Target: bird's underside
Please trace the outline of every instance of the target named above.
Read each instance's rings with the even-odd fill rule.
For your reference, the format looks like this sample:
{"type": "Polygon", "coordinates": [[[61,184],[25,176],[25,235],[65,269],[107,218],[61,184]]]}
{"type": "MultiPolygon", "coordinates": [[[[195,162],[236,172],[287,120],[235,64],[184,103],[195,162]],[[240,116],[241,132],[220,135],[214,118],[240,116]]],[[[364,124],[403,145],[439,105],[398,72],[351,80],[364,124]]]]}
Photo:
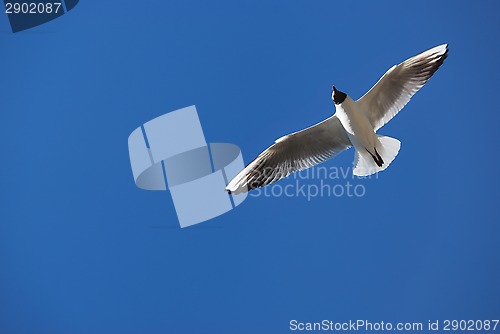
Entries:
{"type": "Polygon", "coordinates": [[[267,185],[286,177],[292,173],[306,169],[330,159],[353,145],[356,149],[353,174],[361,176],[365,176],[384,170],[393,160],[398,153],[400,146],[399,141],[393,138],[375,135],[376,131],[389,121],[408,103],[411,98],[430,78],[443,63],[448,53],[448,46],[444,44],[426,51],[390,68],[366,94],[354,103],[346,94],[335,89],[332,95],[336,108],[336,114],[313,126],[280,138],[243,169],[226,187],[227,192],[236,194],[267,185]]]}

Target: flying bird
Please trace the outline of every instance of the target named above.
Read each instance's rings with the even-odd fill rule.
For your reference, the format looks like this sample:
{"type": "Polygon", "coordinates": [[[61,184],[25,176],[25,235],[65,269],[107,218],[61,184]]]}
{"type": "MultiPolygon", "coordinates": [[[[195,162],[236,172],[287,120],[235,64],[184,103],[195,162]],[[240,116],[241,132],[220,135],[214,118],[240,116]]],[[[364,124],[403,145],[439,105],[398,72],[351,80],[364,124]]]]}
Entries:
{"type": "Polygon", "coordinates": [[[385,170],[399,153],[400,141],[390,137],[378,135],[377,131],[394,117],[410,100],[415,93],[420,90],[447,58],[448,45],[444,44],[428,50],[390,68],[366,94],[356,101],[333,85],[332,96],[336,111],[334,115],[319,123],[305,129],[282,137],[276,140],[274,144],[264,151],[238,174],[226,187],[226,191],[236,194],[261,187],[277,181],[295,172],[306,169],[330,159],[351,146],[355,148],[355,153],[353,174],[357,176],[367,176],[385,170]]]}

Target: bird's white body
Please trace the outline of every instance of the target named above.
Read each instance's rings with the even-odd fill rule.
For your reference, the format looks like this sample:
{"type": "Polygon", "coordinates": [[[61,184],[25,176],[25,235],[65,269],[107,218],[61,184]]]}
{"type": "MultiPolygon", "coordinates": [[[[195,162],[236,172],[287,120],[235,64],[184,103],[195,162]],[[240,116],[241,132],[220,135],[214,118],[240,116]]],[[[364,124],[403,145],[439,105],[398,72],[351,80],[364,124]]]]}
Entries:
{"type": "Polygon", "coordinates": [[[355,150],[354,168],[353,174],[359,176],[367,176],[381,171],[387,168],[398,154],[400,147],[400,141],[393,138],[377,135],[377,131],[397,114],[423,86],[443,63],[447,56],[448,46],[444,44],[428,50],[390,68],[370,90],[356,102],[349,96],[333,87],[332,99],[335,104],[336,111],[334,115],[319,123],[303,130],[282,137],[262,153],[227,184],[226,190],[232,193],[240,193],[275,182],[291,173],[309,168],[331,158],[352,146],[355,150]]]}
{"type": "Polygon", "coordinates": [[[360,103],[354,101],[347,95],[343,103],[336,104],[336,111],[335,115],[339,120],[346,132],[351,144],[356,149],[353,174],[357,176],[367,176],[381,171],[387,168],[394,159],[398,153],[400,148],[400,142],[396,139],[377,135],[376,131],[369,118],[369,110],[360,103]],[[379,163],[377,163],[377,158],[380,158],[379,163]]]}
{"type": "Polygon", "coordinates": [[[379,146],[379,141],[374,129],[367,116],[366,112],[360,109],[359,105],[357,105],[348,95],[343,103],[336,105],[336,111],[335,115],[340,121],[346,132],[353,147],[354,147],[359,151],[366,149],[370,150],[372,154],[376,154],[372,149],[379,146]]]}

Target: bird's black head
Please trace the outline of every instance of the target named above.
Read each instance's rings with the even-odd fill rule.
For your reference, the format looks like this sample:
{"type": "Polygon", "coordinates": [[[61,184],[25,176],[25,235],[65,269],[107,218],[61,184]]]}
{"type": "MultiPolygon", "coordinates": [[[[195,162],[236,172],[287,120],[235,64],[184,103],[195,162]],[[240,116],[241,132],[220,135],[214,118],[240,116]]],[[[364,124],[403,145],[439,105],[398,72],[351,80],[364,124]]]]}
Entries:
{"type": "Polygon", "coordinates": [[[335,86],[332,86],[332,99],[336,105],[343,103],[347,96],[347,94],[336,89],[335,86]]]}

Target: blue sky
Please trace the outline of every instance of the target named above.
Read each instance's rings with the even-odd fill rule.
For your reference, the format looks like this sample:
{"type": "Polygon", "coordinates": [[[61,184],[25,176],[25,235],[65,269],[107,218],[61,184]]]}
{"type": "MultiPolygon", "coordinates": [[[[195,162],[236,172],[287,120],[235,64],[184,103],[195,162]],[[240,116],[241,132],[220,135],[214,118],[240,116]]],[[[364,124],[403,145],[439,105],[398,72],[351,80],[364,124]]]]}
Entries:
{"type": "MultiPolygon", "coordinates": [[[[0,333],[287,333],[290,321],[353,320],[426,322],[430,320],[498,318],[500,294],[498,195],[498,94],[500,23],[497,18],[500,5],[494,1],[347,2],[327,1],[192,2],[148,1],[81,1],[70,13],[41,26],[13,35],[5,15],[0,15],[1,64],[0,147],[3,156],[0,171],[0,333]],[[231,142],[239,146],[247,163],[280,136],[318,122],[335,112],[330,96],[332,83],[355,99],[369,89],[390,66],[442,42],[450,44],[450,54],[444,65],[398,116],[378,132],[402,140],[402,149],[393,164],[376,179],[356,181],[367,189],[361,198],[250,197],[234,211],[192,228],[180,229],[169,193],[142,191],[134,186],[127,149],[127,137],[137,126],[166,112],[196,104],[208,142],[231,142]]],[[[352,149],[324,164],[328,167],[351,167],[353,155],[352,149]]]]}

